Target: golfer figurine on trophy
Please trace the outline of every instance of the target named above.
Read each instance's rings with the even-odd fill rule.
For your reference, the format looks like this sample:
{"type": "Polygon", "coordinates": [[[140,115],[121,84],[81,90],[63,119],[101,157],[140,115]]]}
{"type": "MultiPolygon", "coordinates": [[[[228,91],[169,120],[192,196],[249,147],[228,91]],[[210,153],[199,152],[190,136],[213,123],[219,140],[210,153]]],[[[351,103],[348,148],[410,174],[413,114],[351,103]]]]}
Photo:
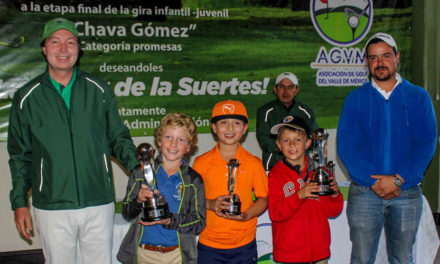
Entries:
{"type": "Polygon", "coordinates": [[[157,186],[157,181],[154,168],[154,155],[155,151],[153,145],[146,143],[141,143],[137,148],[137,157],[141,164],[145,179],[145,183],[148,187],[153,193],[152,197],[147,199],[147,201],[143,202],[143,212],[142,221],[151,222],[169,218],[173,215],[169,212],[169,208],[164,198],[160,193],[157,186]]]}
{"type": "Polygon", "coordinates": [[[329,135],[326,130],[322,128],[319,128],[314,131],[313,135],[313,139],[315,143],[317,153],[313,156],[313,160],[318,163],[318,167],[311,173],[311,181],[317,183],[320,188],[319,192],[313,193],[320,195],[330,195],[335,193],[335,191],[331,189],[331,183],[333,180],[331,177],[334,171],[334,162],[332,161],[327,162],[325,155],[325,147],[327,139],[329,135]]]}
{"type": "Polygon", "coordinates": [[[228,163],[228,169],[229,173],[228,178],[228,188],[229,194],[232,197],[226,200],[230,203],[229,208],[226,210],[222,210],[223,213],[229,213],[229,215],[240,215],[241,213],[241,202],[238,195],[234,193],[235,186],[238,179],[237,172],[237,168],[238,170],[239,163],[237,159],[231,159],[228,163]]]}

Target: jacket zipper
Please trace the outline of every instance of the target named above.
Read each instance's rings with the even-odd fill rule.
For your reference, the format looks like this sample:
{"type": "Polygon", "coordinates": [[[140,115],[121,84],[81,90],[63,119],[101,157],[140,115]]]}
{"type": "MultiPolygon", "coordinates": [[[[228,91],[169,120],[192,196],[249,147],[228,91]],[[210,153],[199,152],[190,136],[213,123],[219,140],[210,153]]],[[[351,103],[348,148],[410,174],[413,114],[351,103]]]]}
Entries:
{"type": "Polygon", "coordinates": [[[73,106],[72,102],[73,102],[74,93],[76,85],[74,84],[73,84],[71,89],[70,104],[70,109],[68,108],[63,99],[59,93],[55,91],[63,103],[65,111],[68,113],[68,123],[70,134],[70,141],[71,145],[74,168],[74,173],[76,189],[76,193],[78,205],[80,207],[82,207],[79,190],[78,176],[76,160],[75,155],[75,151],[74,136],[75,136],[72,129],[72,110],[73,106]]]}
{"type": "Polygon", "coordinates": [[[62,97],[51,84],[52,88],[51,90],[56,94],[58,100],[61,100],[63,106],[67,114],[68,119],[67,121],[69,129],[70,135],[70,142],[72,151],[73,163],[74,165],[73,172],[75,179],[76,192],[77,200],[78,204],[77,205],[81,207],[81,203],[79,191],[78,175],[75,154],[75,146],[73,140],[74,142],[74,134],[72,128],[72,121],[71,123],[72,117],[72,111],[73,103],[72,105],[74,92],[75,91],[74,87],[77,85],[73,84],[71,89],[70,104],[70,110],[67,106],[63,98],[62,97]]]}
{"type": "Polygon", "coordinates": [[[385,171],[389,171],[390,167],[390,163],[391,143],[391,106],[388,99],[386,102],[384,106],[384,117],[385,121],[384,128],[385,132],[384,149],[383,168],[385,171]]]}
{"type": "MultiPolygon", "coordinates": [[[[182,195],[181,200],[179,206],[178,212],[176,213],[180,214],[181,207],[184,199],[185,191],[185,184],[182,173],[181,169],[179,167],[179,172],[182,183],[182,195]]],[[[179,249],[180,253],[182,252],[181,248],[181,244],[180,237],[178,230],[176,230],[178,242],[179,249]]],[[[180,263],[183,263],[183,258],[182,254],[178,254],[180,255],[180,263]]]]}
{"type": "Polygon", "coordinates": [[[179,214],[180,212],[184,197],[185,193],[185,183],[183,179],[182,173],[180,167],[179,169],[179,173],[182,183],[182,195],[178,210],[177,214],[178,213],[179,214]]]}

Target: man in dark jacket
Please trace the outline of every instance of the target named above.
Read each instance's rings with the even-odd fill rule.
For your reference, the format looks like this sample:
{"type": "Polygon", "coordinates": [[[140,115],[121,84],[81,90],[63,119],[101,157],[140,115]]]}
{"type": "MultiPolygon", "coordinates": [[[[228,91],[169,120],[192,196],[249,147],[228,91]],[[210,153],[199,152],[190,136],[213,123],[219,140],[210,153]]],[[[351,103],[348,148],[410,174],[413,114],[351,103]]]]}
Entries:
{"type": "Polygon", "coordinates": [[[276,79],[273,91],[277,98],[277,99],[262,106],[258,109],[257,116],[256,133],[259,144],[263,152],[262,161],[265,170],[268,171],[277,163],[281,156],[277,149],[276,142],[275,144],[276,139],[270,132],[271,127],[281,122],[287,116],[298,116],[305,120],[308,126],[314,132],[318,127],[313,109],[295,99],[300,90],[297,77],[293,73],[287,72],[282,72],[276,79]]]}
{"type": "Polygon", "coordinates": [[[46,263],[76,263],[77,243],[79,246],[83,263],[111,263],[112,236],[114,213],[114,186],[112,174],[110,156],[114,155],[130,172],[138,163],[135,154],[136,150],[127,128],[121,123],[113,92],[104,81],[79,70],[76,65],[80,49],[79,35],[72,21],[61,18],[56,18],[46,22],[41,44],[43,53],[48,65],[46,72],[38,76],[25,85],[15,94],[11,108],[8,135],[9,162],[13,185],[10,195],[11,206],[14,211],[16,225],[19,232],[25,239],[29,240],[32,229],[31,217],[28,206],[28,191],[32,189],[32,204],[35,210],[35,225],[41,239],[46,263]]]}

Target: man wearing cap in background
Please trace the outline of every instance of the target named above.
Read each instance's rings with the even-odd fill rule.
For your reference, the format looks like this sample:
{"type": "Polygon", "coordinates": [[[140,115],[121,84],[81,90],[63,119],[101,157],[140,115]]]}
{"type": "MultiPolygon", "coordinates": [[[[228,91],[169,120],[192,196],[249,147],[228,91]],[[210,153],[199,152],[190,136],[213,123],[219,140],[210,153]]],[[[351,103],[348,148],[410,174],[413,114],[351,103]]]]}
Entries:
{"type": "Polygon", "coordinates": [[[305,120],[305,121],[312,131],[316,130],[318,127],[313,109],[295,99],[300,90],[297,77],[292,73],[288,72],[284,72],[277,76],[273,91],[277,98],[277,99],[260,107],[257,112],[257,116],[256,133],[259,144],[263,152],[262,161],[265,170],[268,171],[274,166],[281,157],[276,145],[276,138],[270,132],[271,127],[279,123],[287,116],[298,116],[305,120]]]}
{"type": "Polygon", "coordinates": [[[138,163],[135,156],[136,149],[131,139],[128,129],[121,123],[114,95],[110,87],[103,81],[80,70],[76,65],[80,51],[80,43],[74,23],[63,18],[56,18],[46,23],[42,39],[42,50],[48,65],[46,72],[36,77],[15,93],[11,108],[8,135],[8,150],[10,157],[9,161],[12,179],[12,189],[10,193],[11,206],[14,211],[16,225],[19,232],[26,240],[30,240],[32,229],[32,221],[28,206],[28,191],[32,189],[32,204],[35,210],[35,226],[40,236],[46,263],[76,263],[77,243],[80,248],[82,263],[111,263],[111,257],[114,210],[114,189],[110,155],[115,156],[130,172],[138,163]]]}
{"type": "Polygon", "coordinates": [[[374,263],[382,228],[385,230],[389,263],[412,263],[412,249],[421,217],[423,200],[420,185],[425,171],[434,154],[436,142],[436,121],[432,101],[426,90],[409,82],[397,73],[400,56],[395,41],[389,34],[377,33],[368,40],[365,48],[368,67],[371,77],[370,81],[347,95],[337,129],[337,148],[339,156],[347,169],[352,180],[348,196],[347,213],[352,244],[351,264],[374,263]]]}

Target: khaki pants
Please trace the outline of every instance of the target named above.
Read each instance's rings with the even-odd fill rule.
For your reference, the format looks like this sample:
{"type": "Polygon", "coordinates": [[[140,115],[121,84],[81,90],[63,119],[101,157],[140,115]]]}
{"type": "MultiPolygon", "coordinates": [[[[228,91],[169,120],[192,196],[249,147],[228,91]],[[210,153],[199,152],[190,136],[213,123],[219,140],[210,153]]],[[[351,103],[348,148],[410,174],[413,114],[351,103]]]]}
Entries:
{"type": "Polygon", "coordinates": [[[105,205],[88,207],[79,209],[67,210],[45,210],[34,208],[36,229],[40,235],[45,260],[45,264],[56,264],[60,263],[67,264],[76,264],[79,258],[83,264],[92,263],[111,263],[113,235],[114,209],[114,203],[110,203],[105,205]]]}
{"type": "Polygon", "coordinates": [[[147,250],[139,247],[138,250],[138,258],[139,264],[180,264],[181,262],[181,256],[179,248],[176,248],[175,250],[165,253],[163,253],[155,251],[147,250]]]}

